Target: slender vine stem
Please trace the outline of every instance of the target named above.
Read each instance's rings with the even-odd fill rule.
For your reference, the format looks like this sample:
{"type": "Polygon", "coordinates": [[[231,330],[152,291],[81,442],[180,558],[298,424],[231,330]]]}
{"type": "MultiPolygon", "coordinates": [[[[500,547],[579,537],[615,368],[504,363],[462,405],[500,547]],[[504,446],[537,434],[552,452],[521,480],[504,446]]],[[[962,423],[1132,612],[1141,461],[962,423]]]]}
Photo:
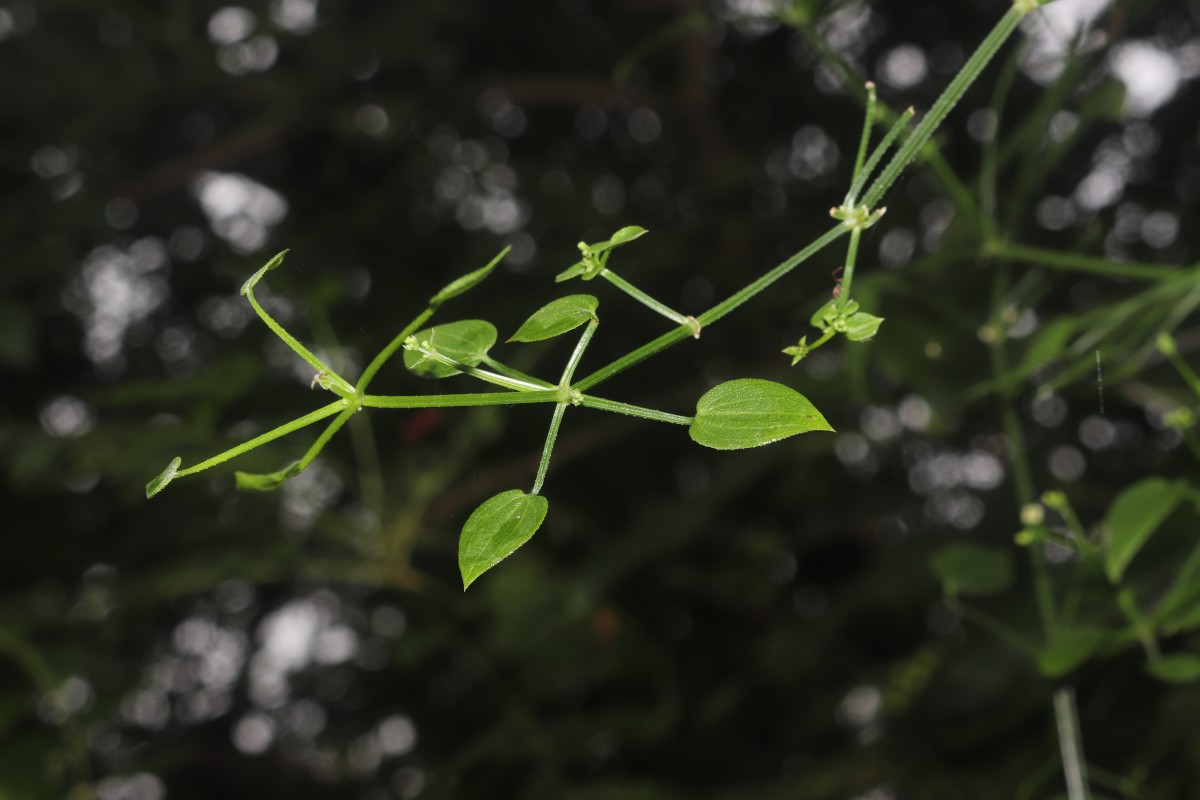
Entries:
{"type": "Polygon", "coordinates": [[[1078,272],[1122,278],[1153,281],[1169,281],[1193,276],[1200,268],[1200,263],[1185,268],[1132,262],[1119,262],[1093,256],[1063,251],[1058,251],[1024,245],[994,241],[984,246],[984,255],[1024,263],[1029,263],[1069,272],[1078,272]]]}
{"type": "Polygon", "coordinates": [[[276,439],[347,409],[348,400],[339,399],[308,414],[291,421],[186,469],[177,470],[175,476],[180,477],[199,472],[226,461],[276,439]]]}
{"type": "Polygon", "coordinates": [[[599,275],[644,305],[657,313],[678,324],[689,324],[686,316],[672,309],[649,295],[611,271],[606,268],[599,275]]]}
{"type": "MultiPolygon", "coordinates": [[[[697,323],[706,327],[722,318],[767,288],[797,266],[827,247],[850,230],[844,225],[839,223],[820,237],[761,277],[695,318],[697,323]]],[[[604,381],[681,341],[694,335],[694,326],[689,323],[673,329],[629,353],[617,359],[575,383],[575,388],[583,391],[604,381]]]]}
{"type": "Polygon", "coordinates": [[[669,413],[604,399],[588,395],[582,395],[577,398],[581,406],[618,413],[655,421],[687,426],[692,424],[694,418],[669,413]]]}
{"type": "Polygon", "coordinates": [[[384,395],[363,395],[362,400],[363,407],[402,409],[460,407],[525,404],[556,402],[561,401],[561,392],[557,389],[540,389],[532,391],[517,391],[486,393],[470,393],[435,395],[396,396],[384,395]]]}
{"type": "Polygon", "coordinates": [[[862,202],[870,208],[874,207],[929,140],[948,114],[1032,8],[1014,4],[1001,19],[958,73],[867,191],[862,202]]]}
{"type": "Polygon", "coordinates": [[[840,293],[837,302],[838,309],[844,308],[850,299],[857,256],[862,230],[859,226],[851,231],[844,268],[840,293]]]}
{"type": "Polygon", "coordinates": [[[556,404],[545,440],[534,483],[530,493],[536,496],[541,491],[548,469],[552,452],[568,403],[560,402],[556,404]]]}
{"type": "Polygon", "coordinates": [[[381,368],[403,345],[406,339],[419,329],[434,313],[435,307],[428,307],[411,322],[385,346],[367,366],[357,382],[355,388],[355,393],[363,394],[370,383],[381,368]]]}
{"type": "Polygon", "coordinates": [[[1057,731],[1069,800],[1087,800],[1089,796],[1086,761],[1084,757],[1074,690],[1070,687],[1065,686],[1055,689],[1053,697],[1057,731]]]}

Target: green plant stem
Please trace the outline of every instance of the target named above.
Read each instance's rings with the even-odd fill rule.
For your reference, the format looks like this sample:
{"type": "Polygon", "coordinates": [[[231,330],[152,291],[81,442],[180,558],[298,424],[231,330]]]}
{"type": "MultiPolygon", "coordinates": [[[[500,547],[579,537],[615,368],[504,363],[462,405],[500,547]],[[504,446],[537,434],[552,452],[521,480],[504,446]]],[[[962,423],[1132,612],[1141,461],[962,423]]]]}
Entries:
{"type": "Polygon", "coordinates": [[[432,350],[418,346],[410,348],[410,350],[438,363],[455,368],[461,372],[489,383],[520,392],[538,391],[544,388],[542,381],[536,383],[476,368],[432,350]]]}
{"type": "Polygon", "coordinates": [[[858,250],[862,231],[862,227],[855,227],[851,232],[844,268],[841,287],[836,307],[840,310],[845,308],[850,299],[858,250]]]}
{"type": "Polygon", "coordinates": [[[869,207],[873,208],[925,145],[945,118],[1013,32],[1028,12],[1014,4],[1001,19],[965,64],[897,152],[866,193],[862,202],[869,207]]]}
{"type": "Polygon", "coordinates": [[[299,471],[306,469],[336,433],[361,407],[352,405],[345,408],[341,413],[337,415],[315,441],[298,463],[299,471]]]}
{"type": "Polygon", "coordinates": [[[540,386],[544,388],[554,388],[554,384],[523,372],[507,365],[494,359],[489,355],[485,354],[480,361],[490,367],[498,373],[517,380],[524,381],[530,384],[540,386]]]}
{"type": "Polygon", "coordinates": [[[1190,366],[1179,354],[1176,346],[1172,346],[1165,354],[1183,380],[1197,397],[1200,398],[1200,378],[1190,366]]]}
{"type": "Polygon", "coordinates": [[[657,313],[678,324],[690,324],[686,316],[674,310],[650,296],[611,271],[606,268],[599,275],[604,278],[630,296],[657,313]]]}
{"type": "Polygon", "coordinates": [[[1001,242],[993,242],[985,245],[984,255],[1019,262],[1034,264],[1058,270],[1141,280],[1166,281],[1190,277],[1193,272],[1200,270],[1200,264],[1187,268],[1172,267],[1130,262],[1117,262],[1097,257],[1074,253],[1001,242]]]}
{"type": "MultiPolygon", "coordinates": [[[[852,174],[852,185],[857,183],[862,172],[869,143],[870,135],[874,125],[877,102],[877,94],[875,84],[869,80],[864,86],[867,93],[867,102],[863,128],[852,174]]],[[[846,204],[852,203],[852,193],[847,193],[846,204]]]]}
{"type": "Polygon", "coordinates": [[[1058,738],[1069,800],[1088,800],[1087,769],[1083,752],[1074,689],[1063,685],[1054,691],[1053,700],[1058,738]]]}
{"type": "Polygon", "coordinates": [[[402,347],[406,339],[414,333],[425,322],[433,315],[435,308],[431,306],[427,308],[411,322],[384,347],[368,365],[364,370],[355,386],[355,392],[360,395],[364,394],[367,387],[383,365],[398,350],[402,347]]]}
{"type": "Polygon", "coordinates": [[[566,408],[568,403],[560,402],[556,404],[545,440],[534,483],[530,493],[536,495],[540,492],[547,473],[552,452],[566,408]]]}
{"type": "MultiPolygon", "coordinates": [[[[537,495],[542,488],[548,469],[551,456],[568,402],[563,400],[556,405],[544,443],[539,464],[531,494],[537,495]]],[[[594,335],[599,323],[597,317],[591,317],[567,363],[561,376],[558,389],[560,393],[569,391],[570,381],[584,352],[594,335]]]]}
{"type": "Polygon", "coordinates": [[[534,391],[517,391],[486,393],[470,393],[435,395],[400,396],[382,395],[366,395],[361,398],[363,407],[402,409],[482,406],[558,402],[562,400],[561,392],[557,389],[539,389],[534,391]]]}
{"type": "Polygon", "coordinates": [[[863,167],[854,178],[845,200],[845,206],[852,206],[857,202],[857,198],[871,175],[876,169],[890,147],[915,116],[915,108],[909,107],[899,115],[863,167]]]}
{"type": "Polygon", "coordinates": [[[568,361],[560,378],[559,389],[566,389],[570,388],[570,382],[585,350],[593,337],[599,322],[594,316],[588,323],[568,361]]]}
{"type": "MultiPolygon", "coordinates": [[[[758,279],[695,318],[697,322],[704,328],[722,318],[746,302],[849,231],[845,225],[839,223],[820,237],[758,279]]],[[[583,378],[574,385],[576,389],[583,391],[608,379],[694,334],[694,327],[690,323],[673,329],[583,378]]]]}
{"type": "Polygon", "coordinates": [[[176,478],[199,472],[226,461],[276,439],[347,409],[348,400],[339,399],[304,416],[300,417],[237,446],[188,468],[179,470],[175,474],[176,478]]]}
{"type": "Polygon", "coordinates": [[[990,240],[995,238],[996,225],[999,130],[1005,104],[1017,72],[1020,61],[1016,51],[1012,54],[1006,62],[995,85],[989,106],[993,116],[993,128],[983,143],[979,181],[979,188],[981,216],[984,226],[983,231],[985,238],[990,240]]]}
{"type": "Polygon", "coordinates": [[[669,413],[587,395],[581,395],[577,398],[581,406],[618,413],[655,421],[688,426],[692,424],[693,418],[669,413]]]}
{"type": "MultiPolygon", "coordinates": [[[[837,72],[848,92],[865,105],[867,98],[862,79],[842,56],[831,48],[810,24],[799,24],[783,19],[799,30],[823,61],[837,72]]],[[[925,154],[926,161],[932,172],[961,210],[978,228],[982,229],[981,214],[972,195],[938,150],[932,149],[925,154]]],[[[878,123],[894,122],[898,115],[884,103],[878,103],[876,116],[878,123]]]]}
{"type": "Polygon", "coordinates": [[[331,390],[343,397],[354,396],[355,388],[299,342],[266,312],[258,302],[253,291],[254,282],[248,282],[244,290],[245,295],[256,313],[274,334],[299,356],[317,371],[318,375],[326,374],[332,383],[331,390]]]}

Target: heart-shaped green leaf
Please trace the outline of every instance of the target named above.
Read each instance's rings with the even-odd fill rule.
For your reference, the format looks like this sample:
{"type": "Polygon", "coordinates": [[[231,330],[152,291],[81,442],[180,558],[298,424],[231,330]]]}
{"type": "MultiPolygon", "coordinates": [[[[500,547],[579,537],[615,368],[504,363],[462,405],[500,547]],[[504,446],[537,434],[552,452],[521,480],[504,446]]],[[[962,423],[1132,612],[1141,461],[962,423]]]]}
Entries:
{"type": "Polygon", "coordinates": [[[1200,680],[1200,656],[1185,653],[1168,656],[1146,665],[1146,671],[1151,675],[1165,682],[1172,683],[1189,683],[1200,680]]]}
{"type": "Polygon", "coordinates": [[[459,563],[464,589],[531,538],[541,525],[548,511],[548,501],[540,495],[531,495],[515,489],[500,493],[481,504],[470,516],[463,527],[459,544],[459,563]]]}
{"type": "Polygon", "coordinates": [[[598,301],[594,296],[581,294],[564,297],[545,305],[526,320],[508,341],[525,342],[539,341],[559,336],[576,328],[595,318],[598,301]]]}
{"type": "Polygon", "coordinates": [[[1013,573],[1010,553],[1002,549],[965,543],[947,545],[937,551],[930,560],[930,566],[941,582],[945,593],[950,596],[966,595],[983,596],[998,594],[1010,585],[1013,573]]]}
{"type": "Polygon", "coordinates": [[[1121,579],[1130,562],[1187,493],[1187,485],[1177,481],[1170,481],[1160,478],[1149,478],[1135,484],[1122,492],[1111,505],[1105,518],[1106,543],[1105,566],[1109,581],[1115,583],[1121,579]]]}
{"type": "Polygon", "coordinates": [[[505,248],[485,266],[460,277],[448,284],[430,299],[429,304],[435,308],[447,300],[467,292],[481,282],[488,276],[511,249],[511,246],[505,248]]]}
{"type": "Polygon", "coordinates": [[[175,477],[181,463],[181,458],[175,457],[170,463],[160,474],[146,485],[146,495],[147,499],[151,498],[164,489],[175,477]]]}
{"type": "Polygon", "coordinates": [[[270,473],[258,474],[236,471],[235,475],[236,485],[238,489],[246,491],[270,491],[276,489],[288,480],[303,471],[300,461],[296,461],[280,470],[270,473]]]}
{"type": "Polygon", "coordinates": [[[849,316],[846,320],[845,337],[851,341],[858,342],[868,341],[873,338],[884,319],[864,312],[858,312],[849,316]]]}
{"type": "MultiPolygon", "coordinates": [[[[469,366],[477,366],[495,343],[498,335],[495,327],[490,323],[480,320],[465,320],[436,326],[417,332],[413,337],[421,348],[434,351],[469,366]]],[[[406,350],[403,357],[406,367],[418,375],[429,378],[442,378],[458,374],[459,370],[452,366],[438,362],[415,350],[406,350]]]]}
{"type": "Polygon", "coordinates": [[[761,379],[740,379],[721,384],[709,390],[698,401],[696,415],[689,429],[691,438],[702,445],[716,449],[727,450],[760,446],[797,434],[817,430],[832,431],[833,429],[817,409],[802,395],[785,385],[761,379]]]}

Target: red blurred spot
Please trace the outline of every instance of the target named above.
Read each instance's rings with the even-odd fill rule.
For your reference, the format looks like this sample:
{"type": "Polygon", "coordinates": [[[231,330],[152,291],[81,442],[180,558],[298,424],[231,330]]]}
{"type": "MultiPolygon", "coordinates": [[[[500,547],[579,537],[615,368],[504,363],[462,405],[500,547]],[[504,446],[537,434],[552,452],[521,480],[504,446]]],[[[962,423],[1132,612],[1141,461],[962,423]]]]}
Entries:
{"type": "Polygon", "coordinates": [[[401,436],[405,443],[410,445],[418,442],[429,433],[439,427],[441,420],[440,412],[435,408],[418,409],[405,423],[401,429],[401,436]]]}

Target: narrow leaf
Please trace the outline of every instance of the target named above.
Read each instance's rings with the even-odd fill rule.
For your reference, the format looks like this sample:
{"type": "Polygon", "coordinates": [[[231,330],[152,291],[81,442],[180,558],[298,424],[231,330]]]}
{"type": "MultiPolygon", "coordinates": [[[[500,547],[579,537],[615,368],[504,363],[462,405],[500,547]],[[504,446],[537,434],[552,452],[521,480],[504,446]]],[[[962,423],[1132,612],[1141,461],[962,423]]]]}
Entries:
{"type": "Polygon", "coordinates": [[[559,336],[576,328],[595,318],[598,301],[594,296],[579,294],[564,297],[545,305],[526,320],[508,341],[525,342],[539,341],[559,336]]]}
{"type": "Polygon", "coordinates": [[[235,472],[236,485],[238,489],[246,491],[270,491],[276,489],[288,480],[303,471],[302,462],[296,461],[280,470],[271,473],[257,474],[240,471],[235,472]]]}
{"type": "Polygon", "coordinates": [[[645,228],[638,226],[628,226],[620,229],[612,235],[608,241],[602,245],[606,250],[632,241],[644,235],[648,232],[645,228]]]}
{"type": "Polygon", "coordinates": [[[1002,592],[1011,584],[1013,573],[1011,557],[1008,551],[1002,549],[972,544],[960,543],[946,546],[937,551],[930,560],[931,568],[942,584],[944,592],[948,595],[988,596],[1002,592]]]}
{"type": "Polygon", "coordinates": [[[437,307],[445,301],[469,291],[485,279],[508,253],[511,250],[511,246],[505,248],[485,266],[460,277],[449,283],[429,300],[430,306],[437,307]]]}
{"type": "Polygon", "coordinates": [[[688,430],[691,438],[701,445],[720,450],[739,449],[760,446],[797,434],[816,430],[833,431],[831,427],[817,409],[802,395],[785,385],[761,379],[740,379],[721,384],[709,390],[698,401],[696,415],[688,430]]]}
{"type": "Polygon", "coordinates": [[[541,525],[548,511],[548,501],[540,495],[531,495],[515,489],[500,493],[481,504],[470,516],[463,527],[459,544],[459,563],[464,589],[531,538],[541,525]]]}
{"type": "Polygon", "coordinates": [[[246,296],[268,271],[276,268],[283,263],[283,261],[289,251],[285,249],[272,258],[261,268],[245,281],[240,291],[241,296],[246,296]]]}
{"type": "Polygon", "coordinates": [[[146,485],[146,495],[147,499],[151,498],[164,489],[175,477],[181,463],[181,457],[176,457],[170,463],[158,476],[146,485]]]}
{"type": "MultiPolygon", "coordinates": [[[[415,333],[414,337],[421,346],[473,367],[478,365],[496,341],[498,335],[495,327],[490,323],[480,320],[464,320],[436,326],[415,333]]],[[[418,375],[429,378],[442,378],[458,374],[459,370],[452,366],[431,360],[419,352],[406,350],[403,356],[406,367],[418,375]]]]}
{"type": "Polygon", "coordinates": [[[576,263],[559,274],[555,278],[555,282],[563,282],[570,279],[584,274],[587,270],[587,265],[582,261],[576,263]]]}
{"type": "Polygon", "coordinates": [[[846,321],[845,335],[850,341],[857,342],[867,341],[874,337],[884,319],[861,311],[849,316],[846,321]]]}
{"type": "Polygon", "coordinates": [[[1101,628],[1083,626],[1069,629],[1058,634],[1038,655],[1038,668],[1048,678],[1059,678],[1069,673],[1093,656],[1107,641],[1109,637],[1108,632],[1101,628]]]}
{"type": "Polygon", "coordinates": [[[1189,654],[1178,654],[1165,657],[1155,662],[1151,662],[1146,665],[1146,672],[1164,682],[1181,684],[1194,682],[1200,679],[1200,656],[1189,654]]]}
{"type": "Polygon", "coordinates": [[[1168,481],[1161,478],[1149,478],[1135,484],[1121,493],[1111,505],[1104,521],[1106,533],[1106,550],[1105,565],[1108,578],[1113,583],[1120,581],[1130,562],[1187,493],[1186,485],[1177,481],[1168,481]]]}

